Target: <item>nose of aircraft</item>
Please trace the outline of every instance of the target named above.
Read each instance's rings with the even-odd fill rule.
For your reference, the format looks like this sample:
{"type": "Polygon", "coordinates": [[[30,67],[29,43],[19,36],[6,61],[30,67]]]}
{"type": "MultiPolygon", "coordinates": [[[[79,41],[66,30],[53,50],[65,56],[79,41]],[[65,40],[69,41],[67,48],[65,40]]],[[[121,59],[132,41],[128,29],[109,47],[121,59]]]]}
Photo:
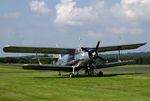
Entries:
{"type": "Polygon", "coordinates": [[[82,49],[83,51],[88,52],[88,56],[89,56],[91,63],[90,61],[89,66],[91,66],[94,60],[95,59],[99,58],[100,60],[105,61],[107,60],[103,58],[98,55],[98,50],[100,43],[100,42],[99,40],[95,48],[96,49],[83,48],[82,49]]]}

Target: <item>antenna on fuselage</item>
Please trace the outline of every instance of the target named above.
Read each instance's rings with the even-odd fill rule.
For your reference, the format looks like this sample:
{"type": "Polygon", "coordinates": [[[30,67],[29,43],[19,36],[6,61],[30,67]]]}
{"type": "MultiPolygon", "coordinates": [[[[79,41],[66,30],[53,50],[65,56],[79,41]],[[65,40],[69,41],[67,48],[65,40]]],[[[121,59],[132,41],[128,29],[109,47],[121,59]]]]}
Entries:
{"type": "Polygon", "coordinates": [[[79,36],[79,46],[81,49],[82,45],[83,47],[82,40],[79,36]]]}
{"type": "MultiPolygon", "coordinates": [[[[121,57],[121,51],[119,47],[118,54],[118,62],[121,62],[120,55],[121,57]]],[[[118,37],[119,39],[118,41],[120,45],[122,42],[122,37],[120,33],[118,37]]]]}
{"type": "Polygon", "coordinates": [[[77,50],[77,54],[78,53],[82,51],[82,45],[83,47],[82,40],[79,36],[79,46],[77,50]]]}
{"type": "MultiPolygon", "coordinates": [[[[58,60],[57,61],[62,58],[60,53],[59,55],[58,53],[57,57],[58,55],[58,60]]],[[[60,46],[56,43],[55,45],[57,49],[59,47],[60,46]]],[[[61,76],[61,72],[59,71],[58,75],[61,76]]],[[[56,64],[57,64],[57,62],[55,60],[56,64]]],[[[55,56],[56,56],[57,55],[55,55],[55,56]]],[[[60,63],[58,63],[58,64],[59,64],[60,63]]]]}
{"type": "Polygon", "coordinates": [[[56,43],[55,45],[57,49],[59,45],[56,43]]]}
{"type": "Polygon", "coordinates": [[[123,43],[122,42],[122,37],[120,33],[118,36],[119,41],[118,39],[119,44],[123,43]]]}
{"type": "MultiPolygon", "coordinates": [[[[58,59],[61,59],[61,57],[62,59],[61,54],[59,54],[57,55],[58,59]]],[[[55,46],[57,48],[60,46],[56,43],[55,46]]],[[[55,54],[55,56],[56,56],[56,55],[55,54]]]]}

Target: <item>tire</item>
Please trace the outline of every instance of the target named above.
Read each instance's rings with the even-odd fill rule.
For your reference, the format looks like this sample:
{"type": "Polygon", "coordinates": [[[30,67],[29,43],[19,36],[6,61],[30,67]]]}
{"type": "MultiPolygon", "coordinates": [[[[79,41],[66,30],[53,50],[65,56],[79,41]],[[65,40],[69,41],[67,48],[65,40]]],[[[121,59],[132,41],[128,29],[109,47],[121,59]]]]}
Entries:
{"type": "Polygon", "coordinates": [[[75,77],[73,76],[75,75],[71,73],[69,76],[71,78],[75,77]]]}
{"type": "Polygon", "coordinates": [[[101,70],[98,75],[101,76],[103,76],[103,72],[101,70]]]}

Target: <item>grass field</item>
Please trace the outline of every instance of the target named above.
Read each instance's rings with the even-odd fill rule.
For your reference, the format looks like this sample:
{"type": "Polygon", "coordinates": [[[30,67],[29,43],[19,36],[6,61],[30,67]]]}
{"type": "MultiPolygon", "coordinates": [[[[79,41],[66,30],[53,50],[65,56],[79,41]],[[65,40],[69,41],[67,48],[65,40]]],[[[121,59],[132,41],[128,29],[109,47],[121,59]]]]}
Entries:
{"type": "MultiPolygon", "coordinates": [[[[126,73],[120,74],[120,73],[113,75],[109,75],[110,72],[108,73],[103,72],[107,75],[103,77],[81,77],[77,78],[59,77],[57,76],[58,72],[38,71],[29,71],[21,69],[21,67],[5,66],[0,66],[0,101],[150,101],[150,73],[126,73]]],[[[135,66],[131,66],[134,67],[140,67],[137,65],[135,66]]]]}

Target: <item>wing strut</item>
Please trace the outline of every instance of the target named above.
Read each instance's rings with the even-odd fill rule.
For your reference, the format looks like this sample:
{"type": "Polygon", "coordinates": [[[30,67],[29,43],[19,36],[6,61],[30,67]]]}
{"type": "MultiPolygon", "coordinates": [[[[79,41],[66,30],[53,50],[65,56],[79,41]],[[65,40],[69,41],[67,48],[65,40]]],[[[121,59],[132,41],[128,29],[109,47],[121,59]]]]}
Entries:
{"type": "Polygon", "coordinates": [[[36,52],[36,57],[38,61],[39,65],[43,65],[42,64],[39,57],[37,53],[36,52]]]}
{"type": "Polygon", "coordinates": [[[73,69],[71,74],[70,72],[70,78],[74,77],[75,73],[75,66],[73,66],[72,70],[73,69]]]}
{"type": "Polygon", "coordinates": [[[120,56],[121,54],[120,48],[118,51],[118,62],[121,62],[120,56]]]}

